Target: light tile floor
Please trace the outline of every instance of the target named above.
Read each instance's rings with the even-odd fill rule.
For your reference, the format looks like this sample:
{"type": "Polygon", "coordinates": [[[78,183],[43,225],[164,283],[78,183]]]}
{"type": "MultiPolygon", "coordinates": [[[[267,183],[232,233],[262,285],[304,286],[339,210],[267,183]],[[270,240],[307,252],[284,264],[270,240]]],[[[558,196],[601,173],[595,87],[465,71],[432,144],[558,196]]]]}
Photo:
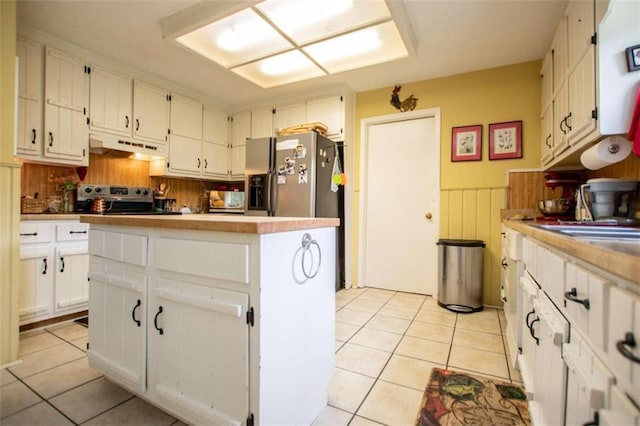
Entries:
{"type": "MultiPolygon", "coordinates": [[[[473,372],[521,384],[519,373],[512,370],[505,351],[505,320],[502,310],[488,309],[472,314],[456,314],[439,307],[432,297],[369,288],[344,290],[336,294],[336,341],[335,372],[329,388],[329,403],[314,425],[413,425],[432,366],[473,372]]],[[[66,323],[22,334],[19,347],[22,363],[0,372],[0,422],[1,426],[20,425],[183,425],[178,420],[106,380],[103,376],[88,365],[85,351],[88,334],[87,328],[74,323],[66,323]]]]}

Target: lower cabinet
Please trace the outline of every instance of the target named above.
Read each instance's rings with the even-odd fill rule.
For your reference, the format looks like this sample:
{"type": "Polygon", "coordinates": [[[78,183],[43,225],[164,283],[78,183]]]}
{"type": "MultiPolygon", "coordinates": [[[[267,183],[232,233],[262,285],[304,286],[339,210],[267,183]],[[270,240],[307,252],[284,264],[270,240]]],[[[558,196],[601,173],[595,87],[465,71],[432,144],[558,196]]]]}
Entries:
{"type": "Polygon", "coordinates": [[[81,224],[76,220],[42,221],[21,221],[20,236],[20,264],[21,276],[19,300],[20,325],[26,324],[88,309],[88,285],[87,278],[89,258],[87,245],[88,231],[87,225],[81,224]]]}
{"type": "Polygon", "coordinates": [[[249,408],[248,329],[246,314],[248,307],[248,294],[160,278],[151,286],[148,319],[148,375],[149,392],[165,405],[179,412],[189,413],[191,419],[198,424],[243,424],[249,408]]]}

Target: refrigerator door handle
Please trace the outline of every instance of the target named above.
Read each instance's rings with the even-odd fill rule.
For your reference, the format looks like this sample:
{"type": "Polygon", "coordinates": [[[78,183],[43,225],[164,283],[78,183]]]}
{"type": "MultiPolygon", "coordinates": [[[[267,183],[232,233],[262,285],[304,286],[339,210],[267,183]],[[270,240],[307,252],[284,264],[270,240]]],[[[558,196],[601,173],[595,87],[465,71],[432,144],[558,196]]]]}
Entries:
{"type": "Polygon", "coordinates": [[[268,176],[267,191],[267,208],[268,216],[275,216],[277,207],[277,173],[271,171],[268,176]]]}

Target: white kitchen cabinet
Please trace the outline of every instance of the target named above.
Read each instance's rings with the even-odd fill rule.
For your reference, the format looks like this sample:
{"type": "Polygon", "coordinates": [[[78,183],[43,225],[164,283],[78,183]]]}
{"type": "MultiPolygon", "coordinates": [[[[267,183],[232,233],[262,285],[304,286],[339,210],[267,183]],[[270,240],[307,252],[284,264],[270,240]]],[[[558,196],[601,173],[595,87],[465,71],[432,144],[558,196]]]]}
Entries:
{"type": "Polygon", "coordinates": [[[522,345],[522,329],[521,325],[522,311],[522,301],[518,294],[518,288],[520,284],[520,279],[524,273],[524,264],[522,261],[522,247],[523,235],[503,226],[502,266],[501,281],[503,306],[506,322],[506,340],[511,362],[513,367],[517,368],[519,349],[522,345]]]}
{"type": "Polygon", "coordinates": [[[551,150],[554,158],[559,157],[569,146],[569,142],[568,135],[570,131],[570,126],[568,126],[567,121],[569,118],[569,104],[568,84],[564,79],[554,97],[553,106],[553,141],[551,150]]]}
{"type": "Polygon", "coordinates": [[[49,47],[45,47],[45,98],[44,121],[44,156],[64,164],[88,165],[88,125],[87,121],[88,89],[88,68],[82,59],[49,47]]]}
{"type": "Polygon", "coordinates": [[[306,122],[319,122],[327,125],[327,137],[335,141],[344,141],[344,132],[345,110],[343,96],[334,96],[330,97],[310,100],[306,102],[306,122]]]}
{"type": "Polygon", "coordinates": [[[87,233],[88,226],[72,220],[62,221],[22,221],[20,231],[21,270],[22,276],[19,301],[21,325],[62,315],[68,313],[78,312],[86,309],[88,300],[88,285],[87,281],[88,265],[87,233]]]}
{"type": "Polygon", "coordinates": [[[566,17],[567,33],[566,39],[567,53],[566,67],[570,70],[574,69],[588,51],[593,49],[594,44],[591,39],[594,34],[595,28],[595,1],[570,1],[565,12],[566,17]]]}
{"type": "Polygon", "coordinates": [[[150,175],[155,176],[159,175],[170,176],[199,176],[203,165],[202,154],[202,141],[177,135],[171,135],[169,143],[169,153],[168,158],[150,162],[150,175]],[[167,165],[166,169],[159,173],[157,170],[152,167],[154,164],[167,165]]]}
{"type": "Polygon", "coordinates": [[[596,129],[597,110],[595,80],[595,46],[592,46],[571,71],[568,77],[568,115],[565,123],[568,128],[567,136],[569,144],[577,142],[596,129]]]}
{"type": "Polygon", "coordinates": [[[241,139],[252,138],[271,137],[275,135],[274,130],[274,121],[275,109],[271,107],[266,107],[264,108],[254,109],[250,111],[245,111],[234,115],[233,143],[241,139]],[[248,125],[244,123],[240,124],[242,132],[236,134],[235,130],[236,116],[239,116],[242,121],[249,119],[249,123],[248,125]]]}
{"type": "Polygon", "coordinates": [[[248,356],[249,326],[247,326],[248,294],[160,278],[151,287],[149,302],[149,324],[154,327],[148,329],[149,353],[149,391],[165,405],[178,410],[188,410],[198,424],[240,424],[246,419],[249,402],[249,379],[248,356]]]}
{"type": "Polygon", "coordinates": [[[197,101],[175,93],[170,94],[170,136],[177,135],[196,140],[201,140],[203,133],[203,106],[201,102],[197,101]]]}
{"type": "Polygon", "coordinates": [[[133,109],[134,116],[133,129],[133,138],[150,142],[158,145],[165,146],[168,138],[170,106],[169,101],[169,94],[165,89],[139,80],[134,80],[133,109]]]}
{"type": "Polygon", "coordinates": [[[520,288],[519,295],[522,299],[522,311],[521,315],[522,337],[522,344],[518,360],[518,364],[529,401],[534,397],[536,360],[537,346],[536,340],[538,324],[534,321],[536,318],[536,313],[534,307],[534,303],[538,296],[539,288],[535,282],[530,278],[527,273],[521,277],[519,284],[520,288]]]}
{"type": "Polygon", "coordinates": [[[276,134],[280,130],[284,128],[300,125],[305,123],[307,118],[306,102],[281,106],[276,106],[273,120],[275,121],[273,126],[276,134]]]}
{"type": "Polygon", "coordinates": [[[132,107],[132,79],[125,75],[111,71],[92,63],[90,77],[90,107],[89,111],[90,117],[89,127],[91,131],[111,133],[131,137],[133,124],[132,107]]]}
{"type": "Polygon", "coordinates": [[[18,131],[16,147],[16,156],[23,158],[39,158],[42,154],[42,45],[24,39],[18,38],[16,44],[16,54],[18,58],[18,108],[17,112],[18,124],[18,131]]]}
{"type": "Polygon", "coordinates": [[[541,117],[541,130],[543,137],[541,156],[541,161],[543,165],[549,162],[553,159],[553,151],[554,135],[556,131],[553,126],[554,122],[554,102],[551,102],[543,111],[541,117]]]}
{"type": "Polygon", "coordinates": [[[202,170],[204,176],[215,178],[228,178],[231,170],[230,160],[231,162],[230,129],[230,121],[228,115],[209,106],[205,105],[203,109],[203,137],[202,154],[204,163],[202,170]]]}
{"type": "Polygon", "coordinates": [[[146,373],[147,309],[147,278],[145,274],[129,270],[126,265],[115,262],[107,262],[99,258],[93,258],[90,268],[90,290],[89,307],[91,318],[91,326],[89,330],[89,346],[87,354],[90,364],[133,389],[145,391],[147,387],[146,373]]]}
{"type": "MultiPolygon", "coordinates": [[[[266,131],[266,125],[260,124],[262,122],[256,119],[256,110],[251,111],[246,111],[238,113],[233,116],[232,127],[231,162],[231,176],[233,180],[244,179],[244,175],[246,159],[246,140],[250,138],[261,137],[265,136],[269,137],[273,135],[271,133],[260,136],[255,136],[254,129],[258,129],[258,132],[266,131]]],[[[262,117],[266,123],[268,114],[262,117]]]]}

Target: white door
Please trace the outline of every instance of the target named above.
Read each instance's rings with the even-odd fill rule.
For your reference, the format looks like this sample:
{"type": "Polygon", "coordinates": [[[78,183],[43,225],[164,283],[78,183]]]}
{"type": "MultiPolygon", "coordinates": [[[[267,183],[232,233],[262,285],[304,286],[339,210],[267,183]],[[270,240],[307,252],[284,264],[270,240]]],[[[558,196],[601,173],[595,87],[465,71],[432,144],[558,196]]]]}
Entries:
{"type": "Polygon", "coordinates": [[[363,120],[362,162],[362,214],[360,240],[361,254],[360,285],[423,294],[435,294],[437,278],[437,252],[436,245],[438,229],[438,192],[440,152],[439,147],[439,112],[429,111],[421,111],[411,114],[399,114],[363,120]]]}

